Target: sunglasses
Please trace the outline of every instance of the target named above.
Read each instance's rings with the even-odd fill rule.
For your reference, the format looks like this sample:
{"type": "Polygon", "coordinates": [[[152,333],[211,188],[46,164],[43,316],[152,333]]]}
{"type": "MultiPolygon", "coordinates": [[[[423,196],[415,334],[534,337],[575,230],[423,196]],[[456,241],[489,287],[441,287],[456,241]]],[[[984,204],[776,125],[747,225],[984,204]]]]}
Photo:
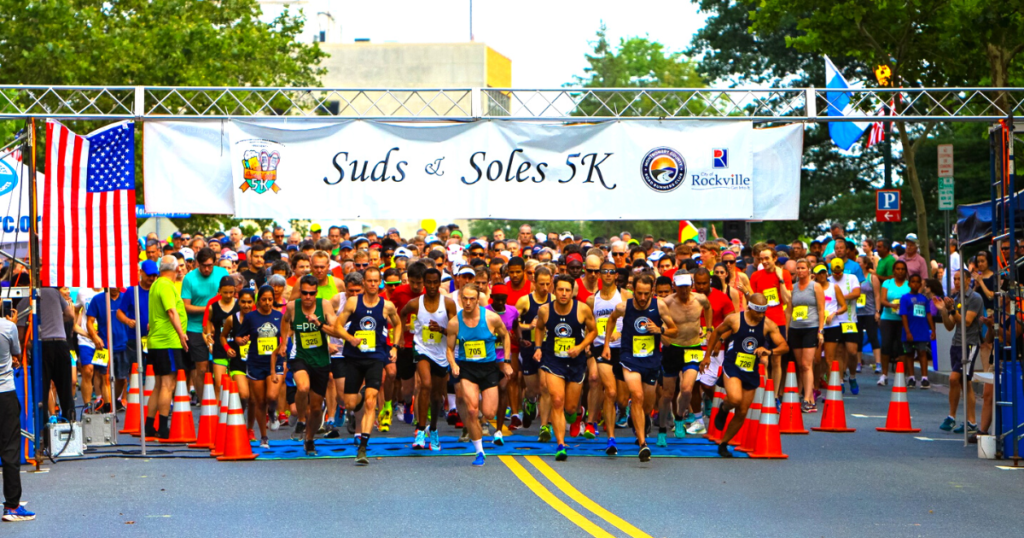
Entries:
{"type": "Polygon", "coordinates": [[[601,270],[600,273],[609,275],[611,274],[615,274],[618,272],[614,269],[608,269],[604,270],[601,270]]]}
{"type": "Polygon", "coordinates": [[[312,297],[317,295],[317,291],[302,291],[300,292],[302,296],[308,296],[312,297]]]}
{"type": "Polygon", "coordinates": [[[626,253],[618,253],[614,252],[613,251],[612,256],[617,257],[621,257],[626,255],[626,253]]]}
{"type": "Polygon", "coordinates": [[[598,269],[585,269],[586,273],[591,274],[597,274],[601,271],[598,269]]]}
{"type": "Polygon", "coordinates": [[[735,260],[722,260],[723,265],[724,264],[731,265],[736,263],[735,260]]]}
{"type": "Polygon", "coordinates": [[[361,263],[363,264],[358,263],[354,263],[354,266],[357,268],[365,268],[369,267],[370,264],[368,263],[361,263]]]}

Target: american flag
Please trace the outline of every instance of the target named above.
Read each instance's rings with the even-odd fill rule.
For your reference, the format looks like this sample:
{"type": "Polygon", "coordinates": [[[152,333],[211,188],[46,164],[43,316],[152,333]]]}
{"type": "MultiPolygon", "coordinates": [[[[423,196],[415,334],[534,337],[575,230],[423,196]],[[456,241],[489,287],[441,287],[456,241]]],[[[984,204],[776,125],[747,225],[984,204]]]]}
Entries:
{"type": "MultiPolygon", "coordinates": [[[[874,122],[871,127],[868,139],[864,149],[869,148],[878,143],[882,142],[885,138],[885,134],[883,124],[883,122],[874,122]]],[[[888,109],[884,106],[876,112],[876,116],[882,116],[887,115],[887,110],[891,110],[894,105],[893,101],[889,102],[888,109]]]]}
{"type": "Polygon", "coordinates": [[[38,195],[42,218],[41,243],[41,285],[48,287],[125,287],[139,283],[137,271],[138,251],[135,203],[134,122],[121,122],[107,126],[85,136],[79,136],[60,123],[50,120],[46,126],[47,157],[45,182],[38,195]]]}

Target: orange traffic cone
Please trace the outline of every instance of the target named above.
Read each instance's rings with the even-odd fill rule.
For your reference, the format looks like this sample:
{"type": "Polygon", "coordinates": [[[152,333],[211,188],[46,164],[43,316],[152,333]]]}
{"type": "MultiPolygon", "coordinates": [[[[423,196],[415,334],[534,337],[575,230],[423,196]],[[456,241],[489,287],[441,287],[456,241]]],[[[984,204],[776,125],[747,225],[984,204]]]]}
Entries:
{"type": "MultiPolygon", "coordinates": [[[[724,389],[716,384],[707,427],[707,433],[703,436],[710,441],[719,442],[723,436],[723,432],[715,427],[715,419],[719,411],[719,407],[725,398],[724,389]]],[[[721,366],[719,369],[719,377],[722,373],[721,366]]]]}
{"type": "Polygon", "coordinates": [[[841,380],[839,366],[839,361],[833,361],[826,393],[823,415],[820,427],[812,427],[811,429],[815,431],[835,432],[840,433],[853,432],[856,430],[847,428],[845,416],[845,409],[842,397],[842,393],[841,380]]]}
{"type": "Polygon", "coordinates": [[[190,406],[190,401],[185,374],[185,370],[178,370],[175,394],[173,400],[170,433],[168,439],[157,439],[161,443],[192,443],[196,441],[195,427],[190,406]]]}
{"type": "Polygon", "coordinates": [[[225,374],[222,376],[221,385],[221,399],[217,425],[215,433],[215,440],[214,445],[211,450],[211,456],[220,456],[224,454],[224,449],[226,438],[227,417],[230,405],[230,390],[232,383],[229,376],[225,374]]]}
{"type": "Polygon", "coordinates": [[[129,381],[129,388],[124,420],[124,427],[117,433],[122,434],[139,434],[141,430],[140,423],[140,417],[141,413],[140,408],[141,404],[139,396],[139,380],[138,367],[137,363],[132,363],[129,381]]]}
{"type": "Polygon", "coordinates": [[[780,419],[780,433],[785,434],[806,434],[810,433],[804,427],[802,417],[802,412],[795,366],[795,362],[788,362],[784,393],[782,400],[780,419]]]}
{"type": "MultiPolygon", "coordinates": [[[[155,377],[152,365],[147,365],[145,379],[141,403],[143,409],[143,413],[145,416],[145,410],[147,409],[150,396],[152,393],[155,386],[155,377]]],[[[130,432],[132,436],[138,437],[141,435],[141,431],[130,432]]],[[[148,437],[147,441],[151,440],[148,437]]]]}
{"type": "Polygon", "coordinates": [[[781,452],[781,438],[778,423],[779,419],[774,400],[775,395],[773,382],[769,377],[764,394],[764,399],[762,403],[760,422],[758,426],[758,433],[755,451],[748,453],[749,457],[755,458],[785,459],[789,456],[781,452]]]}
{"type": "Polygon", "coordinates": [[[891,396],[886,422],[886,426],[877,428],[877,431],[899,433],[916,433],[922,431],[919,429],[914,429],[912,425],[905,381],[904,363],[898,362],[896,370],[896,375],[891,396]]]}
{"type": "Polygon", "coordinates": [[[747,412],[743,430],[746,432],[740,445],[737,450],[744,452],[752,452],[756,447],[758,436],[758,427],[760,420],[764,386],[764,365],[760,366],[761,381],[755,393],[755,396],[747,412]]]}
{"type": "Polygon", "coordinates": [[[258,456],[252,452],[246,429],[246,425],[236,383],[230,382],[230,401],[226,429],[226,439],[224,447],[224,454],[216,458],[220,461],[253,460],[258,456]]]}
{"type": "Polygon", "coordinates": [[[197,442],[189,445],[189,448],[213,448],[216,438],[216,433],[219,419],[218,416],[218,403],[214,395],[214,390],[212,374],[207,372],[204,379],[204,387],[201,405],[201,410],[199,424],[199,433],[197,442]]]}

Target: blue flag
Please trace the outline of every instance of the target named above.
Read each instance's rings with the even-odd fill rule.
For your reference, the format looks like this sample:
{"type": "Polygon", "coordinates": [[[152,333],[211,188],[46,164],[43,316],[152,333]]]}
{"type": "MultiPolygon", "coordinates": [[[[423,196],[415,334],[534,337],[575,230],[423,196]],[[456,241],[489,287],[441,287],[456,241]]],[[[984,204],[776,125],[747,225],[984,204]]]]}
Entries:
{"type": "MultiPolygon", "coordinates": [[[[829,130],[832,140],[840,149],[849,150],[870,126],[871,122],[847,122],[829,122],[829,130]]],[[[827,116],[846,116],[851,114],[852,108],[850,104],[852,94],[848,92],[826,92],[827,100],[827,116]]],[[[826,89],[846,89],[851,87],[826,55],[826,89]]]]}

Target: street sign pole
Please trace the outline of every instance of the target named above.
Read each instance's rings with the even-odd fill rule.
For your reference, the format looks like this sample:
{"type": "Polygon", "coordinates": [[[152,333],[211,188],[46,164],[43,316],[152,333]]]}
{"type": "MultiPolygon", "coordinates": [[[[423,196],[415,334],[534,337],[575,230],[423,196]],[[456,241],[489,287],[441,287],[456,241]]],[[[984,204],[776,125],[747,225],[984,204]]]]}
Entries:
{"type": "Polygon", "coordinates": [[[951,256],[948,245],[951,238],[950,219],[950,211],[954,209],[954,182],[953,175],[954,169],[953,144],[943,144],[938,146],[938,165],[939,187],[938,191],[939,209],[944,212],[944,231],[946,243],[943,247],[946,253],[945,258],[946,262],[946,284],[945,289],[949,290],[951,283],[951,271],[950,260],[951,256]]]}

